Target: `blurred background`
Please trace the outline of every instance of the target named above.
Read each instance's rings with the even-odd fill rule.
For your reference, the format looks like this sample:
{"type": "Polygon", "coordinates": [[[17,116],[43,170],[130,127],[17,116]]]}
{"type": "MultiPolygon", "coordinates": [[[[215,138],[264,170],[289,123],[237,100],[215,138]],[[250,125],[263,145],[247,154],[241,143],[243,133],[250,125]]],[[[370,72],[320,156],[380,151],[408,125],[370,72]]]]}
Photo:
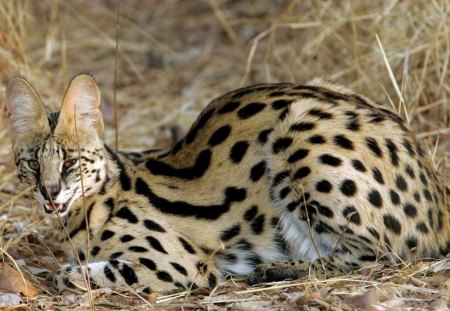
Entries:
{"type": "MultiPolygon", "coordinates": [[[[438,139],[442,143],[449,138],[448,118],[450,36],[449,1],[331,1],[259,0],[249,1],[229,0],[101,1],[2,1],[0,5],[0,96],[3,97],[5,83],[13,74],[21,74],[29,80],[51,109],[56,109],[71,78],[78,73],[91,73],[102,89],[104,117],[110,126],[113,119],[113,95],[116,58],[116,33],[118,28],[119,44],[117,63],[117,100],[120,110],[119,134],[133,136],[132,140],[123,138],[119,143],[122,148],[160,147],[165,145],[160,136],[165,137],[164,127],[177,125],[185,132],[203,107],[213,98],[226,91],[254,83],[281,81],[303,83],[316,76],[323,76],[338,83],[349,86],[381,103],[401,111],[419,132],[419,136],[432,146],[438,139]],[[400,100],[389,77],[375,34],[379,37],[397,83],[405,100],[406,109],[400,108],[400,100]]],[[[107,141],[111,143],[114,135],[108,130],[107,141]]]]}

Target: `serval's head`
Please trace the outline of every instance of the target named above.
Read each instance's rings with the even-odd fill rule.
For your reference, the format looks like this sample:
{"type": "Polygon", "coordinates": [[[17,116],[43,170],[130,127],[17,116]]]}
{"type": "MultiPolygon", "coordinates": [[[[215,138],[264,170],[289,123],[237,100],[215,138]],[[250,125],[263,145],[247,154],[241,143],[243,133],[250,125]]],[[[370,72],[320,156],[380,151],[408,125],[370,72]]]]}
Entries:
{"type": "Polygon", "coordinates": [[[80,75],[73,79],[66,93],[59,112],[47,114],[46,110],[37,94],[27,81],[17,76],[9,81],[6,92],[6,104],[9,115],[9,128],[14,150],[18,175],[21,182],[26,185],[34,186],[34,196],[47,214],[57,211],[62,216],[66,214],[75,201],[83,195],[89,196],[99,190],[105,178],[106,172],[106,158],[103,140],[103,121],[100,109],[100,92],[93,78],[87,75],[80,75]]]}

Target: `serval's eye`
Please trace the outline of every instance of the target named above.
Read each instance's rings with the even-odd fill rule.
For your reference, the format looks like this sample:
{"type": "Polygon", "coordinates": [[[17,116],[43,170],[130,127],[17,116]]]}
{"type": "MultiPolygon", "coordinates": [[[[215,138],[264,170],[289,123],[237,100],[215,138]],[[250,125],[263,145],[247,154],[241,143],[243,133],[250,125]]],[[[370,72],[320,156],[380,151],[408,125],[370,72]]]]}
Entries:
{"type": "Polygon", "coordinates": [[[63,163],[65,169],[72,167],[77,161],[77,159],[71,159],[64,161],[64,165],[63,163]]]}
{"type": "Polygon", "coordinates": [[[36,160],[29,160],[28,163],[28,165],[31,169],[36,171],[37,170],[40,168],[40,165],[38,161],[36,160]]]}

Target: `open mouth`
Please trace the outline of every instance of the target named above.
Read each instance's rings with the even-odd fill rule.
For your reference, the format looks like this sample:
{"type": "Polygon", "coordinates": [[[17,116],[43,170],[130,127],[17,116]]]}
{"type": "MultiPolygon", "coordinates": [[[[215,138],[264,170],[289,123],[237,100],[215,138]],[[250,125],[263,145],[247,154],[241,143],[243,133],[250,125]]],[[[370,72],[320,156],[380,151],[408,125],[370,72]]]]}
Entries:
{"type": "Polygon", "coordinates": [[[53,202],[49,204],[44,204],[44,209],[46,213],[50,214],[56,212],[61,214],[66,212],[68,208],[68,206],[67,204],[59,203],[55,203],[53,202]]]}

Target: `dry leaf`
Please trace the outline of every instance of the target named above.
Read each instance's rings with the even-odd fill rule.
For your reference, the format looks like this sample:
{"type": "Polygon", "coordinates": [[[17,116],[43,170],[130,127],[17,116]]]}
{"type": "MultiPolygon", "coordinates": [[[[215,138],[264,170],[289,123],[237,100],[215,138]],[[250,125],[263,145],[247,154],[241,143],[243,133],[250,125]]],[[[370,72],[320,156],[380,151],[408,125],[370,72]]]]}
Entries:
{"type": "Polygon", "coordinates": [[[379,302],[380,300],[380,294],[374,291],[369,291],[361,295],[357,295],[349,298],[347,299],[347,303],[352,306],[365,310],[367,310],[373,305],[379,302]]]}
{"type": "Polygon", "coordinates": [[[4,263],[0,268],[0,291],[6,293],[20,293],[28,297],[32,297],[37,296],[38,292],[36,288],[32,283],[25,279],[23,279],[20,273],[8,265],[4,263]]]}

